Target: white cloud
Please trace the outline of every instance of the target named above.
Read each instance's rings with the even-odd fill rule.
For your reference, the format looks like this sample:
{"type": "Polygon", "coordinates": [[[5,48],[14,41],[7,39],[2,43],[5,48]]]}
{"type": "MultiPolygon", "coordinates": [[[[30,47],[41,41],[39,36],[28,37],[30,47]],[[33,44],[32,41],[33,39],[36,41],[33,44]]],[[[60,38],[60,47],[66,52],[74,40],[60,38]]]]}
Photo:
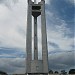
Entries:
{"type": "MultiPolygon", "coordinates": [[[[0,4],[0,42],[1,42],[0,46],[3,47],[1,46],[8,47],[13,47],[24,48],[25,50],[25,45],[26,33],[27,17],[27,1],[25,0],[20,0],[14,5],[12,1],[11,0],[11,4],[10,5],[10,1],[4,2],[9,4],[8,5],[11,7],[11,10],[4,5],[5,4],[0,4]]],[[[48,27],[48,41],[49,41],[53,42],[57,44],[61,50],[71,50],[72,48],[72,44],[73,46],[74,42],[73,38],[69,38],[68,36],[63,36],[68,34],[70,33],[70,29],[65,26],[67,25],[66,22],[64,20],[60,20],[57,16],[56,18],[53,13],[48,11],[46,13],[50,18],[51,16],[50,20],[51,22],[49,26],[49,23],[46,23],[48,24],[46,25],[51,27],[48,27]]],[[[38,35],[39,41],[39,50],[41,50],[41,34],[38,35]]],[[[48,45],[49,47],[49,51],[52,50],[54,50],[54,48],[48,45]]],[[[39,27],[38,33],[42,33],[40,31],[40,29],[39,27]]],[[[48,2],[48,0],[45,1],[48,2]]],[[[39,26],[40,27],[40,23],[39,26]]]]}
{"type": "MultiPolygon", "coordinates": [[[[47,11],[46,13],[47,17],[51,17],[48,19],[50,21],[47,21],[47,26],[48,30],[47,28],[48,36],[48,41],[51,42],[52,42],[58,45],[59,49],[62,50],[66,51],[67,50],[74,50],[74,48],[72,47],[74,44],[74,38],[72,37],[71,39],[70,34],[72,33],[70,29],[71,28],[67,28],[67,23],[63,20],[61,20],[58,16],[54,16],[55,14],[51,12],[47,11]]],[[[58,50],[58,47],[57,49],[53,47],[52,47],[49,45],[48,44],[49,49],[48,47],[49,51],[56,50],[58,50]]]]}
{"type": "Polygon", "coordinates": [[[74,43],[74,42],[73,38],[65,37],[64,37],[61,35],[62,33],[55,31],[49,31],[48,36],[48,41],[52,42],[58,45],[61,51],[62,50],[72,50],[72,46],[74,43]],[[49,38],[50,38],[50,39],[49,40],[49,38]]]}
{"type": "Polygon", "coordinates": [[[25,30],[23,31],[26,31],[26,26],[27,20],[26,22],[27,16],[27,1],[25,0],[19,0],[19,2],[18,3],[14,5],[13,2],[13,1],[6,0],[8,1],[4,1],[3,0],[4,4],[1,4],[0,7],[0,37],[2,43],[4,43],[0,45],[2,46],[2,45],[6,46],[4,45],[11,47],[18,47],[25,48],[25,36],[24,38],[21,33],[20,35],[18,31],[19,31],[19,29],[25,30]],[[9,8],[8,8],[4,5],[8,5],[9,8]],[[9,9],[10,7],[11,9],[12,10],[9,9]]]}
{"type": "Polygon", "coordinates": [[[59,70],[57,71],[61,70],[60,71],[63,69],[67,70],[68,72],[69,70],[70,69],[75,67],[75,65],[74,67],[75,61],[74,62],[75,55],[74,57],[74,52],[61,52],[59,53],[49,54],[49,68],[55,70],[59,70]]]}
{"type": "Polygon", "coordinates": [[[16,5],[12,6],[11,10],[8,8],[3,4],[0,5],[0,9],[1,7],[0,12],[0,40],[2,43],[0,46],[13,47],[25,48],[25,37],[20,33],[22,29],[23,31],[24,29],[24,33],[23,34],[25,35],[26,26],[26,22],[27,16],[26,17],[27,12],[26,14],[27,8],[27,4],[25,0],[20,1],[22,0],[20,0],[16,5]]]}
{"type": "Polygon", "coordinates": [[[25,58],[6,58],[8,59],[4,58],[0,58],[0,62],[1,66],[0,64],[0,70],[1,70],[10,74],[17,74],[15,73],[24,74],[25,72],[25,58]],[[6,63],[5,64],[5,62],[6,62],[6,63]]]}
{"type": "MultiPolygon", "coordinates": [[[[75,56],[74,58],[74,52],[69,52],[65,51],[67,52],[56,53],[52,54],[49,54],[49,68],[52,69],[59,70],[66,69],[64,70],[69,69],[74,67],[75,60],[74,62],[74,60],[75,56]],[[60,60],[59,61],[59,59],[60,59],[60,60]],[[65,60],[65,61],[64,62],[64,60],[65,60]]],[[[1,66],[0,64],[0,70],[1,70],[8,73],[13,74],[24,74],[26,71],[26,61],[25,63],[26,59],[24,58],[6,58],[8,59],[4,58],[0,58],[0,62],[1,66]],[[6,63],[5,64],[5,62],[6,62],[6,63]]]]}
{"type": "MultiPolygon", "coordinates": [[[[0,47],[12,47],[23,48],[25,49],[26,32],[27,18],[27,1],[25,0],[19,0],[19,2],[18,2],[14,5],[15,4],[10,4],[10,1],[8,5],[10,7],[12,7],[10,9],[5,6],[4,4],[0,4],[0,47]]],[[[53,17],[56,16],[52,13],[47,11],[46,14],[47,12],[48,17],[50,17],[50,24],[49,22],[47,23],[48,29],[47,28],[48,34],[48,41],[51,42],[52,42],[58,45],[59,49],[62,50],[66,51],[67,50],[71,50],[73,49],[72,46],[74,43],[74,42],[73,38],[71,38],[66,34],[70,34],[70,32],[71,32],[69,28],[66,27],[66,22],[63,20],[59,19],[59,17],[53,17]]],[[[17,59],[10,60],[12,59],[6,60],[8,59],[0,59],[0,64],[4,64],[0,66],[3,66],[1,67],[5,66],[4,67],[3,70],[5,67],[7,72],[7,67],[11,66],[12,69],[13,67],[13,72],[15,73],[20,72],[20,73],[24,72],[25,67],[24,69],[24,67],[19,69],[20,68],[15,68],[15,64],[17,65],[18,61],[19,60],[20,60],[19,62],[23,61],[24,63],[24,58],[23,60],[19,59],[15,58],[17,59]],[[10,64],[11,63],[13,62],[13,64],[10,64]],[[4,63],[7,62],[6,64],[4,63]],[[15,63],[16,61],[17,63],[15,63]],[[9,62],[9,65],[8,63],[9,62]],[[15,70],[16,69],[18,70],[15,70]]],[[[38,34],[39,42],[38,41],[39,45],[39,53],[40,55],[41,45],[41,34],[38,34]]],[[[48,44],[49,49],[48,47],[49,52],[57,49],[55,49],[55,48],[49,45],[48,44]]],[[[57,55],[53,55],[52,56],[52,57],[49,55],[51,59],[52,58],[56,59],[54,58],[57,56],[57,58],[61,57],[57,55]]],[[[50,0],[46,0],[47,5],[49,3],[48,1],[50,0]]],[[[39,32],[37,33],[42,33],[40,32],[40,28],[38,30],[39,32]]],[[[62,57],[65,55],[61,54],[62,57]]],[[[12,72],[12,70],[10,69],[11,71],[10,72],[12,72]]],[[[7,1],[6,3],[8,3],[7,1]]],[[[40,23],[39,26],[40,27],[40,23]]],[[[9,71],[9,67],[8,70],[9,71]]],[[[69,54],[68,55],[69,57],[69,54]]]]}
{"type": "Polygon", "coordinates": [[[73,4],[75,5],[75,0],[66,0],[73,4]]]}
{"type": "Polygon", "coordinates": [[[0,21],[3,20],[5,20],[9,18],[10,12],[6,6],[4,4],[0,4],[0,21]]]}
{"type": "MultiPolygon", "coordinates": [[[[26,32],[27,18],[27,0],[18,0],[16,4],[15,5],[13,0],[10,1],[8,0],[4,1],[1,1],[4,3],[0,4],[0,42],[1,42],[0,46],[3,47],[15,47],[24,48],[25,50],[25,41],[26,35],[25,37],[26,32]]],[[[47,2],[49,0],[46,0],[46,4],[47,2]]]]}

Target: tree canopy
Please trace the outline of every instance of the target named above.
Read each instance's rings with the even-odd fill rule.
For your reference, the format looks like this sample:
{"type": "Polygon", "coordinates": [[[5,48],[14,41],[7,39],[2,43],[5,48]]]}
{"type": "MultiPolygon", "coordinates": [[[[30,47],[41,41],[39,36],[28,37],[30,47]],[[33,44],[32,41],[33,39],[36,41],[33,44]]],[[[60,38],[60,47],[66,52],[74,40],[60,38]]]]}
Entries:
{"type": "Polygon", "coordinates": [[[53,72],[56,74],[59,74],[59,72],[57,71],[53,72]]]}
{"type": "Polygon", "coordinates": [[[0,71],[0,74],[4,75],[8,75],[6,72],[0,71]]]}
{"type": "Polygon", "coordinates": [[[75,69],[70,69],[69,74],[75,74],[75,69]]]}
{"type": "Polygon", "coordinates": [[[49,74],[53,74],[53,71],[51,70],[49,70],[49,74]]]}

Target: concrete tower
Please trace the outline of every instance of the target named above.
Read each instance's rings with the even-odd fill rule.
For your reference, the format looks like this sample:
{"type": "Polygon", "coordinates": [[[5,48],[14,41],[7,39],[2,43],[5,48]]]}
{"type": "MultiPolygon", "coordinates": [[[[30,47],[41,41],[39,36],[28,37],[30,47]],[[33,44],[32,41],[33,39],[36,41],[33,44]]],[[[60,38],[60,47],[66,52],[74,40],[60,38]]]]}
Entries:
{"type": "Polygon", "coordinates": [[[28,0],[28,8],[27,23],[27,30],[26,45],[27,56],[26,61],[26,73],[31,74],[48,74],[48,56],[47,43],[47,39],[46,26],[45,11],[45,0],[41,0],[41,2],[37,3],[36,4],[36,0],[33,2],[30,0],[28,0]],[[38,46],[37,41],[38,43],[37,38],[37,20],[38,16],[40,16],[41,14],[41,28],[42,42],[42,60],[38,60],[38,46]],[[34,18],[34,60],[32,60],[32,15],[34,18]]]}

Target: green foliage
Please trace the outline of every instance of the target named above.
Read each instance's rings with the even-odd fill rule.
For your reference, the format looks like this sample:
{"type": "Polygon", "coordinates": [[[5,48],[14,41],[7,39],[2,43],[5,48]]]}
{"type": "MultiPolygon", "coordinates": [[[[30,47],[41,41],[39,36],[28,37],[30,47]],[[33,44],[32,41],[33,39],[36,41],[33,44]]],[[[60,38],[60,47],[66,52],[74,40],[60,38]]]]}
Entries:
{"type": "Polygon", "coordinates": [[[75,69],[70,69],[69,74],[75,74],[75,69]]]}
{"type": "Polygon", "coordinates": [[[57,71],[53,72],[56,74],[59,74],[59,72],[57,71]]]}
{"type": "Polygon", "coordinates": [[[49,74],[53,74],[53,71],[51,70],[49,70],[49,74]]]}
{"type": "Polygon", "coordinates": [[[3,75],[7,75],[7,73],[2,71],[0,71],[0,74],[3,75]]]}

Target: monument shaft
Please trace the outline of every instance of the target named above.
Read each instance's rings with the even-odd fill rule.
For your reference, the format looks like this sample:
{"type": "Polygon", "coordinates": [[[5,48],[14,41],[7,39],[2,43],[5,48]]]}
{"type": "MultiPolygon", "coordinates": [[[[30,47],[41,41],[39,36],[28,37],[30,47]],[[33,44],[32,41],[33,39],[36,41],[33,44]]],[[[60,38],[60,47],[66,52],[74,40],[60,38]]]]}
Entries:
{"type": "Polygon", "coordinates": [[[47,43],[47,39],[46,26],[45,11],[45,1],[44,0],[40,0],[42,1],[37,4],[36,3],[31,1],[32,0],[28,0],[28,8],[27,23],[27,30],[26,45],[26,51],[27,55],[26,62],[26,72],[29,74],[48,74],[48,54],[47,43]],[[42,60],[38,60],[38,42],[37,37],[38,39],[37,34],[37,24],[38,26],[37,20],[38,16],[40,16],[41,14],[41,28],[42,42],[42,46],[41,44],[42,48],[42,60]],[[34,60],[32,60],[32,15],[34,18],[34,60]]]}
{"type": "MultiPolygon", "coordinates": [[[[31,6],[32,5],[28,5],[28,9],[27,22],[27,36],[26,41],[27,39],[26,44],[26,52],[27,50],[26,54],[27,52],[26,63],[26,71],[29,72],[31,71],[31,66],[32,54],[32,16],[31,18],[32,13],[31,8],[32,10],[31,6]]],[[[32,1],[28,1],[29,3],[30,4],[31,2],[32,1]]]]}

